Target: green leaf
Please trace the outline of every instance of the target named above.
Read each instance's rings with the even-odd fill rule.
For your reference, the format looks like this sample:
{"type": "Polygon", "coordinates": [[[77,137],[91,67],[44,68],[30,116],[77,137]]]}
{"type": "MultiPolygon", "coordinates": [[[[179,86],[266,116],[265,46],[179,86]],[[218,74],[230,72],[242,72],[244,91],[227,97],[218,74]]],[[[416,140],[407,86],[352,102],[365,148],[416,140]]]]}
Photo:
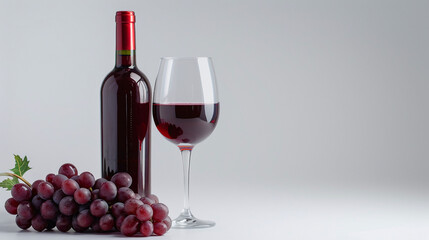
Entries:
{"type": "Polygon", "coordinates": [[[27,156],[23,157],[25,158],[23,159],[18,155],[14,155],[15,159],[15,166],[12,170],[11,168],[10,170],[17,175],[22,177],[26,171],[30,170],[31,168],[27,165],[29,165],[29,161],[27,160],[27,156]]]}
{"type": "Polygon", "coordinates": [[[1,182],[0,183],[0,187],[5,188],[8,190],[12,190],[11,189],[14,185],[18,183],[18,179],[15,177],[11,178],[8,178],[4,180],[1,182]]]}

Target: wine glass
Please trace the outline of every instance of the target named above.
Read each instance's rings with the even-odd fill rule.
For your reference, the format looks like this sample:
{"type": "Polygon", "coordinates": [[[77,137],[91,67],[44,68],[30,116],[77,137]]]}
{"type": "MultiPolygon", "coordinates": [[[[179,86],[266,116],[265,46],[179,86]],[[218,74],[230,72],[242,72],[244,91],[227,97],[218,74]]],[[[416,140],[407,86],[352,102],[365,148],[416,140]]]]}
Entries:
{"type": "Polygon", "coordinates": [[[171,142],[178,146],[181,152],[183,164],[184,184],[184,207],[181,213],[173,222],[173,228],[198,228],[211,227],[216,224],[212,221],[200,220],[193,216],[190,209],[189,202],[189,181],[191,152],[194,146],[209,136],[214,129],[217,123],[219,112],[219,104],[216,80],[213,66],[212,59],[208,57],[166,57],[162,58],[154,89],[153,114],[155,124],[160,133],[171,142]]]}

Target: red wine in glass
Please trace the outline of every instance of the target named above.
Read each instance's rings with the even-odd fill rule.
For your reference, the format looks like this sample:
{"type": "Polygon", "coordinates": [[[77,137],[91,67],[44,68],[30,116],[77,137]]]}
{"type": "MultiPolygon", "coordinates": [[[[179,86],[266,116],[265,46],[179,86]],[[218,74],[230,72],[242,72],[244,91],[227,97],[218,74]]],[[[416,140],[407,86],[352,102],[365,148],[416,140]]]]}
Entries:
{"type": "Polygon", "coordinates": [[[185,143],[194,145],[200,142],[209,136],[214,130],[217,123],[219,111],[219,103],[211,104],[201,104],[190,103],[186,104],[153,104],[153,115],[155,124],[160,133],[170,141],[176,144],[185,143]]]}
{"type": "Polygon", "coordinates": [[[182,155],[184,183],[184,207],[179,216],[172,221],[172,228],[202,228],[215,226],[215,222],[196,218],[191,212],[189,202],[189,184],[191,152],[195,145],[201,142],[209,136],[215,130],[219,115],[219,103],[216,79],[214,71],[212,59],[208,57],[167,57],[162,58],[154,89],[153,110],[153,116],[155,124],[160,133],[168,140],[178,147],[182,155]]]}

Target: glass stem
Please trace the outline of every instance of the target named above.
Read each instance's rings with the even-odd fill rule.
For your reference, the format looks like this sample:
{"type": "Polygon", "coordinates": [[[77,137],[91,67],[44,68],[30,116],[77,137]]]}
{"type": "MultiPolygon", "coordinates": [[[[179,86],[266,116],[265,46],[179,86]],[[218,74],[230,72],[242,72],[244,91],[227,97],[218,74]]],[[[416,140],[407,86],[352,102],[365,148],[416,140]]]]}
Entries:
{"type": "Polygon", "coordinates": [[[190,173],[190,166],[191,154],[192,148],[184,148],[186,149],[180,148],[181,152],[183,165],[184,185],[184,208],[182,212],[182,214],[187,214],[185,215],[191,216],[189,201],[189,193],[190,173]]]}

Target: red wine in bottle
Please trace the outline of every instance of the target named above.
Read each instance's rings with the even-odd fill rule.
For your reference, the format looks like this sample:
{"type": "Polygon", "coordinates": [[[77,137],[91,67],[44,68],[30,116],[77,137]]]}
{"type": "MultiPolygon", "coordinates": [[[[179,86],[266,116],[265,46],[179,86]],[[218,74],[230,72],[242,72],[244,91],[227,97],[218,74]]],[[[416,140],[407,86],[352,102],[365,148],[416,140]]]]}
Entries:
{"type": "Polygon", "coordinates": [[[150,124],[151,90],[150,84],[147,78],[136,66],[135,40],[135,16],[133,11],[120,11],[116,13],[116,64],[114,68],[106,77],[103,82],[101,89],[101,133],[102,155],[102,177],[109,179],[117,172],[128,172],[132,177],[133,181],[131,187],[132,190],[141,195],[147,195],[151,193],[150,158],[150,124]]]}

